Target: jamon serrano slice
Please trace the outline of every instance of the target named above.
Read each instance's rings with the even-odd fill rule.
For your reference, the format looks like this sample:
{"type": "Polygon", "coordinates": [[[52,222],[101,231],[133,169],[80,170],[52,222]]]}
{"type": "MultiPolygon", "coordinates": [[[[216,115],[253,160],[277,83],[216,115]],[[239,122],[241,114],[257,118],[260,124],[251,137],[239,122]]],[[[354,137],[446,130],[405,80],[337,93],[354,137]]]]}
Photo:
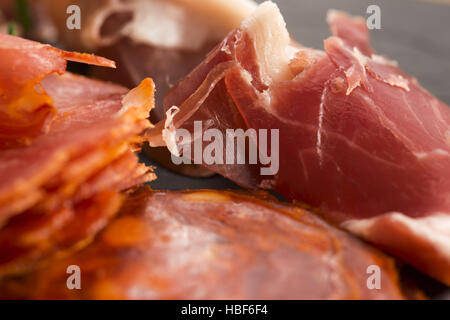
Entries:
{"type": "Polygon", "coordinates": [[[293,205],[281,203],[266,194],[253,194],[217,191],[158,192],[143,188],[127,198],[120,213],[98,236],[90,246],[65,258],[51,261],[44,267],[21,278],[5,279],[0,286],[0,298],[55,299],[404,299],[393,260],[342,231],[330,226],[314,215],[293,205]],[[82,273],[82,290],[67,290],[67,268],[70,264],[79,266],[82,273]],[[367,284],[367,268],[373,265],[381,267],[381,290],[369,290],[367,284]]]}
{"type": "MultiPolygon", "coordinates": [[[[19,274],[33,268],[55,255],[59,256],[86,245],[106,224],[120,207],[123,197],[120,193],[156,178],[152,170],[138,163],[138,158],[134,153],[142,139],[139,134],[149,127],[148,115],[153,106],[154,83],[147,78],[136,88],[130,91],[119,86],[65,73],[65,58],[113,66],[114,62],[98,57],[66,52],[30,41],[6,36],[0,55],[7,56],[6,65],[0,62],[0,68],[9,72],[10,81],[0,83],[0,89],[9,92],[4,98],[15,102],[6,105],[7,111],[19,115],[26,114],[20,119],[27,126],[34,111],[29,109],[31,100],[33,109],[40,102],[22,90],[24,83],[32,83],[37,96],[45,96],[47,103],[42,106],[52,108],[52,115],[44,130],[35,131],[36,135],[24,145],[9,145],[0,151],[0,250],[0,278],[13,274],[19,274]],[[23,73],[13,72],[15,68],[20,71],[23,66],[23,73]],[[17,53],[17,60],[13,57],[11,52],[17,53]],[[25,55],[30,55],[30,60],[24,59],[25,55]]],[[[7,141],[15,141],[16,136],[1,122],[0,127],[7,141]]]]}
{"type": "MultiPolygon", "coordinates": [[[[327,218],[392,253],[446,284],[450,283],[450,109],[420,86],[417,80],[401,71],[396,63],[375,53],[369,42],[369,34],[363,20],[335,11],[329,12],[328,21],[334,35],[324,41],[325,52],[302,47],[291,40],[276,4],[266,2],[236,30],[229,35],[193,72],[170,91],[165,100],[166,111],[174,105],[181,109],[169,123],[175,128],[189,129],[194,120],[204,120],[204,114],[225,114],[236,122],[221,122],[219,117],[212,118],[213,127],[223,130],[243,121],[248,129],[279,129],[279,171],[271,177],[261,177],[258,172],[242,165],[232,166],[214,165],[209,167],[244,186],[272,188],[292,200],[302,201],[321,209],[327,218]],[[209,103],[212,96],[221,96],[226,98],[209,103]]],[[[167,126],[167,121],[163,121],[147,134],[148,138],[153,146],[168,145],[161,134],[167,126]]]]}

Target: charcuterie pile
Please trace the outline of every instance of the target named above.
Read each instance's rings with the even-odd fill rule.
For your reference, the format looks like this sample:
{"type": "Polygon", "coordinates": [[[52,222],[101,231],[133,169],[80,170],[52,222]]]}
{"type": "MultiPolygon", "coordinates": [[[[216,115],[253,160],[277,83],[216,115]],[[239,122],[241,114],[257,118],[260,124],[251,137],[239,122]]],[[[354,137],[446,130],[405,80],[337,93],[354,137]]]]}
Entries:
{"type": "Polygon", "coordinates": [[[92,80],[65,72],[66,59],[110,67],[114,66],[113,61],[89,55],[65,52],[46,45],[6,35],[0,35],[0,86],[1,96],[0,195],[0,277],[21,273],[53,255],[62,255],[88,243],[119,209],[123,198],[120,192],[154,179],[153,171],[138,163],[135,152],[141,139],[138,135],[150,126],[148,114],[153,105],[153,84],[151,80],[144,80],[141,86],[128,93],[126,89],[116,85],[92,80]]]}
{"type": "MultiPolygon", "coordinates": [[[[446,285],[450,285],[450,108],[422,88],[416,79],[402,71],[395,62],[372,50],[365,20],[330,10],[327,19],[332,35],[324,41],[324,50],[309,49],[292,39],[277,5],[269,1],[259,5],[247,0],[241,10],[231,10],[235,2],[218,1],[227,18],[203,20],[186,31],[186,38],[171,38],[157,32],[151,34],[151,47],[133,52],[134,79],[141,84],[132,89],[66,72],[67,61],[92,65],[97,75],[111,75],[116,65],[114,61],[91,54],[71,52],[15,36],[0,34],[0,299],[423,299],[423,294],[399,275],[399,265],[407,263],[446,285]],[[276,131],[280,142],[263,145],[249,134],[244,143],[262,159],[262,163],[232,163],[227,160],[230,155],[240,159],[250,158],[250,153],[238,154],[239,149],[214,151],[218,162],[200,163],[205,168],[184,167],[176,172],[202,176],[218,173],[247,190],[235,191],[153,191],[148,184],[157,178],[152,168],[140,162],[138,156],[144,143],[186,160],[190,155],[179,153],[177,129],[192,134],[193,140],[182,142],[193,150],[209,145],[194,132],[198,122],[204,123],[218,135],[229,136],[229,130],[276,131]],[[138,76],[136,65],[154,66],[158,85],[169,74],[179,77],[218,37],[222,37],[231,31],[191,73],[172,86],[156,108],[154,125],[150,113],[155,107],[155,85],[152,79],[138,76]],[[82,290],[69,289],[67,267],[76,266],[82,270],[82,290]],[[189,66],[175,71],[162,62],[180,61],[192,54],[189,66]],[[275,171],[262,175],[275,150],[280,160],[275,171]],[[203,22],[212,28],[198,40],[196,36],[203,22]],[[291,202],[282,202],[262,189],[278,193],[291,202]],[[373,284],[370,279],[371,270],[378,274],[373,284]]],[[[81,1],[88,13],[88,35],[79,32],[67,37],[65,43],[80,50],[103,45],[122,53],[141,46],[132,37],[144,37],[140,2],[105,1],[100,9],[89,1],[81,1]],[[105,8],[132,10],[134,16],[118,34],[101,37],[105,8]]],[[[149,0],[148,4],[176,34],[192,12],[202,17],[215,6],[210,0],[207,7],[149,0]],[[182,23],[172,21],[174,11],[182,23]],[[194,7],[176,11],[179,5],[194,7]]]]}

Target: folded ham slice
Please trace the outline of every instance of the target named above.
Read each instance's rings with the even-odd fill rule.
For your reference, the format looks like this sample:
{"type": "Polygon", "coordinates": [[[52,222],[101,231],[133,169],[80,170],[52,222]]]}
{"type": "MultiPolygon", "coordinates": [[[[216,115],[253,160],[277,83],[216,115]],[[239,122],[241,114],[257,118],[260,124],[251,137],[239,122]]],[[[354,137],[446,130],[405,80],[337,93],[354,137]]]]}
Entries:
{"type": "MultiPolygon", "coordinates": [[[[362,18],[354,18],[337,11],[329,11],[328,22],[334,35],[324,41],[324,52],[303,47],[290,39],[283,19],[276,5],[267,1],[262,5],[218,46],[191,74],[174,86],[165,99],[166,111],[176,105],[180,110],[170,122],[174,127],[192,130],[193,121],[210,118],[209,126],[223,131],[227,128],[279,129],[279,171],[273,176],[259,176],[259,170],[243,165],[213,165],[208,167],[244,186],[256,188],[261,187],[274,189],[291,200],[302,201],[319,208],[327,218],[392,253],[446,284],[450,283],[450,109],[420,86],[416,79],[400,70],[397,63],[375,53],[369,42],[369,33],[362,18]]],[[[167,145],[162,133],[167,123],[162,121],[146,134],[152,146],[167,145]]]]}
{"type": "Polygon", "coordinates": [[[147,118],[153,106],[154,83],[149,79],[145,79],[140,86],[130,91],[119,86],[65,73],[66,60],[113,67],[115,62],[99,57],[83,54],[66,52],[46,45],[6,35],[0,35],[0,90],[1,94],[0,129],[2,143],[0,149],[0,214],[0,278],[13,274],[19,274],[34,267],[53,255],[59,255],[85,245],[99,232],[120,207],[123,197],[120,192],[154,179],[153,171],[138,163],[138,158],[134,153],[142,139],[139,135],[151,126],[147,118]]]}
{"type": "Polygon", "coordinates": [[[88,247],[63,259],[53,260],[45,266],[22,278],[5,280],[0,286],[0,297],[39,299],[402,299],[406,296],[401,288],[393,260],[375,249],[324,222],[307,211],[293,205],[281,203],[264,193],[257,194],[213,191],[157,192],[143,188],[127,199],[121,212],[88,247]],[[70,264],[79,266],[82,273],[82,290],[67,290],[67,268],[70,264]],[[373,265],[380,266],[381,290],[370,290],[367,285],[369,275],[366,270],[373,265]]]}

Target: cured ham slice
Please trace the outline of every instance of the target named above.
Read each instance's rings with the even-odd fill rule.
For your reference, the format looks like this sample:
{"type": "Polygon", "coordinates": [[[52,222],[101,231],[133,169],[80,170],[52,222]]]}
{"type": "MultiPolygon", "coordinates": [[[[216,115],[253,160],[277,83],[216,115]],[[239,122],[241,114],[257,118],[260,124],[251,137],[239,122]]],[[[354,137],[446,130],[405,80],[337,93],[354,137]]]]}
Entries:
{"type": "Polygon", "coordinates": [[[158,192],[143,188],[127,198],[120,213],[98,236],[88,247],[63,259],[53,260],[45,266],[24,277],[7,279],[0,285],[0,297],[39,299],[390,299],[403,299],[405,295],[400,286],[393,260],[342,231],[330,226],[314,215],[293,205],[281,203],[264,193],[256,194],[210,191],[158,192]],[[82,290],[67,290],[67,268],[70,264],[79,266],[83,275],[82,290]],[[374,264],[381,268],[381,290],[370,290],[367,286],[367,268],[374,264]]]}
{"type": "MultiPolygon", "coordinates": [[[[1,43],[0,56],[5,57],[0,63],[0,69],[9,75],[8,82],[5,75],[1,74],[0,90],[8,93],[2,96],[3,110],[21,121],[27,128],[39,107],[51,110],[45,121],[45,126],[35,131],[35,135],[24,145],[7,144],[0,152],[0,253],[0,278],[13,274],[19,274],[31,269],[55,255],[61,256],[85,245],[100,231],[119,209],[123,198],[121,192],[155,179],[154,171],[138,163],[138,157],[134,154],[142,140],[139,134],[150,127],[148,115],[153,106],[154,83],[147,78],[136,88],[130,91],[119,86],[65,73],[66,59],[114,67],[113,61],[91,55],[65,52],[39,43],[8,36],[1,36],[5,41],[1,43]]],[[[17,141],[15,133],[8,130],[17,123],[10,121],[6,125],[0,122],[0,131],[4,133],[5,141],[17,141]]]]}
{"type": "MultiPolygon", "coordinates": [[[[266,2],[236,30],[229,35],[191,74],[174,86],[165,99],[166,111],[176,105],[180,111],[169,119],[173,128],[191,129],[193,121],[205,119],[205,115],[227,114],[234,122],[221,121],[219,117],[213,117],[212,127],[220,129],[240,127],[245,123],[245,128],[279,130],[279,171],[272,176],[262,176],[247,165],[214,165],[209,167],[243,186],[256,188],[261,187],[274,189],[289,199],[301,201],[320,208],[326,218],[397,256],[446,284],[450,284],[450,109],[420,86],[416,79],[400,70],[397,63],[375,53],[369,42],[369,34],[362,19],[351,17],[338,11],[329,11],[328,22],[334,35],[324,41],[324,52],[303,47],[290,39],[283,19],[275,4],[266,2]]],[[[163,136],[168,121],[162,121],[146,135],[153,146],[167,145],[171,141],[163,136]]]]}

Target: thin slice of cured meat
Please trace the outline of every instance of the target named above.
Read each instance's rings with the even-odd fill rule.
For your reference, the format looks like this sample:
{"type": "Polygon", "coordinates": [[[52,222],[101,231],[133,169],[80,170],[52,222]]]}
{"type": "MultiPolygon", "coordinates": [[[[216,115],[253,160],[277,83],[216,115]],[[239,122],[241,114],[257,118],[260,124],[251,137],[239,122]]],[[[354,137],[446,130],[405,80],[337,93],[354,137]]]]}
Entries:
{"type": "Polygon", "coordinates": [[[53,194],[34,207],[12,218],[0,231],[0,249],[2,253],[0,261],[0,279],[6,275],[21,274],[43,263],[55,255],[59,257],[87,244],[106,224],[117,211],[121,205],[123,196],[115,190],[128,190],[144,183],[155,179],[154,173],[148,168],[138,163],[137,156],[129,150],[122,156],[91,176],[81,184],[71,198],[62,205],[52,205],[52,209],[48,208],[49,202],[56,200],[53,194]]]}
{"type": "Polygon", "coordinates": [[[26,144],[34,137],[48,129],[49,123],[56,112],[52,102],[52,98],[43,90],[40,83],[43,78],[51,74],[61,74],[65,72],[67,60],[109,67],[115,67],[115,63],[110,60],[92,55],[65,51],[43,44],[4,34],[0,34],[0,104],[1,108],[0,115],[0,148],[4,149],[26,144]]]}
{"type": "Polygon", "coordinates": [[[379,251],[335,228],[308,212],[296,206],[278,202],[269,195],[216,191],[156,192],[143,187],[128,198],[119,214],[97,237],[90,246],[65,258],[52,260],[43,267],[23,277],[5,279],[0,286],[0,298],[53,299],[401,299],[405,298],[393,260],[379,251]],[[82,290],[67,290],[67,268],[70,264],[80,266],[83,275],[82,290]],[[380,266],[381,290],[369,290],[367,284],[367,268],[374,265],[380,266]]]}
{"type": "Polygon", "coordinates": [[[400,70],[395,62],[375,53],[369,42],[369,34],[362,20],[331,10],[327,19],[334,35],[324,41],[324,52],[302,47],[291,40],[276,4],[265,2],[236,30],[229,35],[190,75],[173,87],[165,99],[166,110],[176,105],[180,111],[148,132],[147,136],[153,146],[170,145],[174,141],[166,132],[187,126],[206,112],[212,114],[225,113],[236,122],[222,123],[218,117],[213,119],[220,130],[244,122],[247,129],[279,129],[279,169],[273,176],[262,176],[256,171],[244,165],[229,166],[217,165],[209,166],[214,170],[244,186],[272,188],[292,200],[302,201],[321,209],[327,218],[392,253],[446,284],[450,283],[450,109],[420,86],[416,79],[400,70]],[[224,96],[223,102],[207,103],[211,94],[224,96]]]}
{"type": "Polygon", "coordinates": [[[123,196],[115,190],[128,190],[144,183],[155,179],[154,173],[148,168],[138,163],[137,156],[129,151],[85,180],[63,205],[52,205],[52,209],[48,208],[49,202],[56,200],[53,194],[34,207],[12,218],[0,231],[0,250],[2,254],[0,260],[0,278],[6,275],[20,274],[37,266],[55,255],[59,257],[77,248],[87,244],[106,224],[117,211],[121,205],[123,196]]]}
{"type": "Polygon", "coordinates": [[[10,217],[44,201],[49,202],[50,196],[57,199],[49,204],[49,209],[53,209],[66,200],[71,198],[77,187],[85,181],[90,175],[104,167],[129,150],[134,145],[141,141],[139,134],[150,125],[146,119],[151,108],[153,87],[151,80],[144,81],[142,85],[125,96],[127,91],[121,87],[67,74],[62,76],[52,76],[43,81],[45,87],[55,100],[55,105],[59,110],[49,132],[35,139],[31,145],[24,148],[11,149],[0,152],[0,174],[3,178],[0,182],[0,225],[10,217]]]}

